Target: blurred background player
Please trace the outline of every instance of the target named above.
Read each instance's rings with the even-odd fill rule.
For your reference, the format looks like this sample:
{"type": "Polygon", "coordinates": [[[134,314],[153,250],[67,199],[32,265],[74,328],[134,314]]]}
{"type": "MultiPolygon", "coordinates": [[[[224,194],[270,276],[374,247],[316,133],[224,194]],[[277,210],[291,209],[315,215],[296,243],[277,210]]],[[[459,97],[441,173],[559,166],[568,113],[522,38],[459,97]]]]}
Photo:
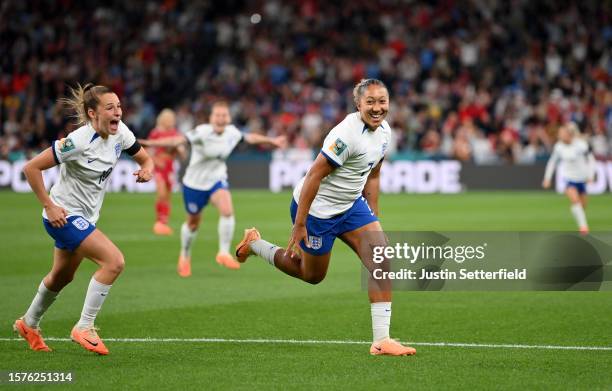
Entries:
{"type": "Polygon", "coordinates": [[[115,244],[95,226],[98,219],[109,177],[122,152],[126,151],[142,167],[134,173],[137,182],[148,182],[152,177],[153,161],[137,141],[131,130],[121,121],[122,111],[118,96],[107,87],[89,85],[72,90],[72,99],[63,99],[75,112],[81,126],[65,138],[55,141],[53,145],[28,162],[23,170],[29,184],[43,206],[43,223],[48,233],[55,241],[52,269],[43,279],[31,304],[24,316],[15,321],[14,328],[29,344],[33,350],[50,351],[43,339],[39,327],[41,318],[60,292],[72,279],[83,258],[92,259],[99,267],[90,280],[80,319],[71,331],[71,339],[88,350],[103,355],[108,354],[108,350],[98,335],[93,323],[113,283],[124,268],[124,256],[115,244]],[[48,195],[43,181],[42,171],[60,164],[59,179],[48,195]]]}
{"type": "Polygon", "coordinates": [[[176,147],[188,143],[191,147],[191,156],[183,180],[183,197],[188,220],[181,225],[181,248],[177,268],[178,274],[183,277],[191,276],[191,250],[201,219],[201,212],[210,201],[218,210],[220,215],[218,224],[219,248],[216,258],[217,263],[231,269],[239,269],[240,265],[229,253],[235,226],[235,220],[231,196],[227,180],[227,169],[226,160],[237,145],[243,140],[247,143],[255,145],[264,144],[279,148],[286,146],[286,139],[282,136],[272,138],[254,133],[242,134],[231,122],[228,103],[220,100],[212,105],[209,124],[201,124],[184,135],[155,140],[142,140],[142,145],[154,147],[176,147]]]}
{"type": "MultiPolygon", "coordinates": [[[[379,243],[384,243],[382,228],[378,218],[378,198],[381,166],[390,141],[392,131],[385,119],[389,109],[389,93],[382,81],[375,79],[364,79],[354,87],[353,95],[358,111],[347,115],[344,120],[330,131],[317,158],[305,176],[295,187],[290,210],[293,224],[293,230],[286,250],[264,240],[255,228],[245,230],[245,236],[236,249],[236,256],[241,263],[251,254],[257,254],[284,273],[315,285],[324,279],[328,268],[334,241],[338,237],[357,253],[368,270],[372,271],[372,260],[368,258],[366,250],[379,243]],[[298,252],[293,251],[295,245],[298,252]]],[[[389,337],[391,313],[391,287],[374,279],[370,273],[368,289],[371,306],[373,337],[370,353],[374,355],[413,355],[417,350],[402,345],[389,337]]]]}
{"type": "Polygon", "coordinates": [[[585,212],[587,202],[586,183],[590,182],[594,179],[595,169],[595,159],[592,153],[589,145],[580,135],[579,129],[574,122],[568,122],[559,128],[558,137],[559,141],[554,145],[553,152],[546,166],[545,175],[542,185],[547,190],[551,185],[551,179],[558,162],[561,162],[561,174],[566,181],[566,186],[565,193],[570,201],[571,205],[571,212],[575,219],[581,233],[587,234],[589,230],[585,212]]]}
{"type": "MultiPolygon", "coordinates": [[[[178,154],[182,159],[185,156],[183,144],[176,147],[158,147],[154,149],[152,155],[155,166],[154,172],[157,196],[155,205],[156,215],[156,221],[153,227],[153,232],[158,235],[172,235],[173,231],[168,224],[171,208],[171,197],[173,188],[174,176],[174,160],[178,154]]],[[[156,122],[156,127],[149,133],[148,140],[156,140],[178,136],[179,132],[176,128],[176,117],[173,110],[166,108],[161,111],[158,116],[156,122]]]]}

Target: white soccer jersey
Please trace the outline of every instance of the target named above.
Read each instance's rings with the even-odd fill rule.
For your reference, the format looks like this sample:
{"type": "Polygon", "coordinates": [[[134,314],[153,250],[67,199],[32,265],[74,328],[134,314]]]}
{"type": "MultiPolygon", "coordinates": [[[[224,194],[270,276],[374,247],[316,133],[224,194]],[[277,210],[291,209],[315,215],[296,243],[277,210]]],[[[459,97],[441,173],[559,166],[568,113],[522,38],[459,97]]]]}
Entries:
{"type": "MultiPolygon", "coordinates": [[[[54,142],[52,148],[56,162],[60,165],[59,179],[50,190],[50,197],[55,204],[64,208],[70,216],[81,216],[95,224],[98,219],[104,196],[108,179],[120,156],[122,151],[128,149],[134,145],[136,141],[135,134],[121,121],[116,135],[109,135],[106,140],[99,136],[89,123],[72,132],[65,138],[54,142]]],[[[43,217],[47,218],[45,211],[43,209],[43,217]]]]}
{"type": "Polygon", "coordinates": [[[592,178],[595,172],[595,161],[588,144],[584,139],[574,137],[571,143],[567,144],[560,141],[555,144],[552,154],[546,166],[545,179],[550,180],[554,172],[557,163],[561,160],[561,172],[564,178],[570,181],[579,182],[585,182],[592,178]]]}
{"type": "Polygon", "coordinates": [[[217,181],[227,181],[227,169],[226,160],[236,146],[243,138],[243,134],[233,125],[227,125],[221,134],[216,133],[211,124],[202,124],[185,134],[191,145],[191,154],[190,161],[183,178],[183,184],[190,188],[205,191],[210,189],[217,181]]]}
{"type": "MultiPolygon", "coordinates": [[[[375,131],[370,131],[361,119],[359,111],[346,116],[344,120],[331,130],[325,139],[321,152],[331,164],[337,167],[333,172],[322,180],[317,194],[311,206],[309,214],[319,218],[329,218],[342,213],[349,209],[357,198],[361,196],[370,171],[383,159],[391,138],[391,128],[385,120],[375,131]]],[[[293,194],[294,200],[298,203],[304,181],[303,177],[295,188],[293,194]]]]}

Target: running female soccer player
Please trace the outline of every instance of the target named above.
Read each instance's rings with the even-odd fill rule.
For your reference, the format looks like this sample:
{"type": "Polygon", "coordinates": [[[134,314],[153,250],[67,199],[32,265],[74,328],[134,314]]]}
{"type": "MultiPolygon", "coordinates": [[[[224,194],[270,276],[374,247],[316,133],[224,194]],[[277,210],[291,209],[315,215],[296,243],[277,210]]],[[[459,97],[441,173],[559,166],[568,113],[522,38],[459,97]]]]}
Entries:
{"type": "Polygon", "coordinates": [[[551,185],[551,179],[558,162],[561,161],[561,165],[562,175],[566,181],[566,186],[565,193],[570,201],[571,205],[570,210],[582,234],[588,234],[589,229],[584,209],[586,208],[587,202],[586,183],[593,180],[595,172],[595,159],[587,142],[579,136],[579,130],[575,123],[569,122],[559,128],[558,136],[559,140],[555,145],[551,156],[547,164],[545,172],[545,176],[542,184],[543,188],[548,189],[551,185]]]}
{"type": "MultiPolygon", "coordinates": [[[[156,211],[156,221],[153,227],[153,232],[158,235],[172,235],[173,231],[168,224],[171,208],[171,199],[174,169],[174,161],[177,155],[182,152],[183,146],[177,148],[163,147],[156,148],[152,154],[155,165],[154,173],[157,195],[155,207],[156,211]]],[[[179,134],[176,128],[176,117],[174,111],[166,108],[161,111],[156,120],[156,126],[148,136],[149,140],[161,139],[178,136],[179,134]]]]}
{"type": "MultiPolygon", "coordinates": [[[[382,234],[382,227],[377,218],[380,168],[391,137],[390,125],[385,121],[389,106],[389,96],[387,88],[379,79],[364,79],[354,87],[353,95],[358,111],[349,115],[329,133],[318,156],[306,175],[294,190],[290,211],[293,224],[293,229],[287,248],[283,249],[262,239],[258,231],[254,228],[245,230],[244,238],[236,248],[237,260],[244,263],[249,255],[257,254],[285,273],[312,284],[317,284],[325,278],[334,241],[338,237],[354,250],[370,271],[371,260],[363,249],[371,247],[382,234]],[[292,249],[300,243],[296,253],[292,249]]],[[[370,353],[374,355],[413,355],[417,350],[402,345],[389,337],[391,310],[391,289],[381,285],[370,276],[368,288],[371,307],[373,338],[370,353]]]]}
{"type": "Polygon", "coordinates": [[[219,250],[216,256],[217,263],[231,269],[238,269],[240,265],[229,252],[234,232],[235,222],[231,196],[228,185],[226,160],[238,143],[243,140],[249,144],[266,144],[276,147],[285,147],[286,139],[282,136],[271,138],[257,134],[243,134],[232,124],[228,104],[222,101],[213,103],[209,120],[211,124],[201,124],[186,134],[161,140],[141,140],[142,145],[154,147],[175,147],[187,143],[191,144],[191,157],[183,179],[183,197],[188,220],[181,225],[181,248],[177,268],[178,274],[183,277],[191,276],[191,247],[196,236],[201,219],[201,211],[210,201],[219,211],[218,233],[219,237],[219,250]]]}
{"type": "Polygon", "coordinates": [[[121,120],[122,111],[119,99],[108,87],[88,85],[72,90],[72,99],[63,99],[76,113],[76,117],[82,126],[41,153],[26,164],[23,171],[32,189],[43,206],[43,223],[48,233],[55,241],[52,269],[43,279],[33,300],[25,315],[15,321],[14,328],[29,344],[33,350],[50,351],[41,334],[39,324],[43,315],[56,298],[58,294],[72,279],[83,258],[88,258],[100,266],[90,281],[80,319],[71,332],[71,338],[87,350],[103,355],[108,354],[108,350],[98,335],[93,324],[112,285],[124,268],[124,256],[112,241],[95,226],[98,219],[104,196],[107,181],[122,151],[126,151],[141,167],[133,174],[138,182],[147,182],[152,178],[153,161],[137,141],[134,135],[121,120]],[[43,180],[42,171],[60,164],[59,179],[47,195],[43,180]]]}

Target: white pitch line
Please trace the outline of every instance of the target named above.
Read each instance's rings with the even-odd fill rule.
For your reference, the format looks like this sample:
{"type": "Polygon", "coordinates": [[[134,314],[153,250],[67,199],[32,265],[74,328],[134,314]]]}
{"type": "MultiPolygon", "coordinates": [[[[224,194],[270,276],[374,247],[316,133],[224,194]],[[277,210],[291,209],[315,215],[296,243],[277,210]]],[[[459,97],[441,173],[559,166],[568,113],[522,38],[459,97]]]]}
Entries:
{"type": "MultiPolygon", "coordinates": [[[[352,345],[366,345],[372,343],[368,341],[336,340],[305,340],[283,339],[238,339],[216,338],[103,338],[103,340],[108,342],[147,343],[165,343],[180,342],[195,343],[241,343],[264,344],[329,344],[352,345]]],[[[545,345],[505,344],[475,343],[433,342],[405,342],[408,344],[416,346],[447,347],[482,348],[517,349],[565,350],[607,351],[612,351],[612,346],[579,346],[545,345]]],[[[67,342],[72,340],[69,338],[45,337],[45,340],[50,341],[67,342]]],[[[0,338],[0,342],[5,342],[22,341],[22,338],[0,338]]]]}

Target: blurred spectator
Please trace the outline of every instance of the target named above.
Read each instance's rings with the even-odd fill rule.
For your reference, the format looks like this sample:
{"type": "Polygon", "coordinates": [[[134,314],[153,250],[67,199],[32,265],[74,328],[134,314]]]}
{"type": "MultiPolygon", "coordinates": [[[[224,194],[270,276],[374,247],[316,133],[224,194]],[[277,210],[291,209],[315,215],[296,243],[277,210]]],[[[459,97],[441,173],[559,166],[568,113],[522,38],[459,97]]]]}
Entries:
{"type": "Polygon", "coordinates": [[[610,151],[611,147],[610,142],[606,136],[602,127],[596,125],[595,130],[595,134],[591,137],[590,142],[591,147],[593,151],[594,157],[602,159],[610,156],[610,151]]]}
{"type": "Polygon", "coordinates": [[[215,99],[230,100],[234,122],[244,130],[287,135],[296,148],[318,148],[331,125],[354,109],[351,94],[353,84],[363,77],[379,77],[389,86],[392,104],[389,121],[395,129],[396,152],[414,151],[430,158],[455,158],[480,164],[496,162],[527,163],[545,158],[560,122],[571,119],[592,136],[591,144],[599,158],[609,158],[612,133],[612,11],[608,1],[557,2],[551,0],[403,2],[397,1],[370,2],[363,0],[340,2],[262,0],[258,2],[232,0],[213,2],[153,0],[142,3],[111,0],[103,3],[71,0],[4,0],[0,5],[0,158],[15,157],[37,151],[74,128],[55,100],[66,93],[66,85],[91,81],[109,85],[122,99],[125,120],[139,136],[145,136],[162,106],[176,109],[178,126],[182,132],[206,119],[206,110],[215,99]],[[532,119],[539,123],[533,131],[532,119]]]}
{"type": "Polygon", "coordinates": [[[520,153],[520,147],[518,134],[517,130],[510,127],[507,127],[501,131],[497,139],[497,152],[502,162],[511,164],[514,163],[517,157],[520,153]]]}
{"type": "Polygon", "coordinates": [[[515,162],[519,164],[532,164],[539,161],[545,161],[548,157],[548,152],[552,147],[554,143],[548,136],[543,127],[540,123],[534,120],[528,122],[526,129],[527,135],[527,139],[524,146],[521,148],[517,148],[517,154],[515,157],[515,162]]]}
{"type": "Polygon", "coordinates": [[[472,160],[472,148],[470,143],[468,131],[466,127],[462,127],[457,130],[454,140],[454,143],[452,149],[452,157],[458,160],[467,162],[472,160]]]}
{"type": "Polygon", "coordinates": [[[421,139],[420,144],[420,148],[424,153],[425,157],[433,158],[437,157],[441,153],[440,149],[441,143],[441,138],[438,132],[434,129],[428,129],[424,135],[421,139]]]}

